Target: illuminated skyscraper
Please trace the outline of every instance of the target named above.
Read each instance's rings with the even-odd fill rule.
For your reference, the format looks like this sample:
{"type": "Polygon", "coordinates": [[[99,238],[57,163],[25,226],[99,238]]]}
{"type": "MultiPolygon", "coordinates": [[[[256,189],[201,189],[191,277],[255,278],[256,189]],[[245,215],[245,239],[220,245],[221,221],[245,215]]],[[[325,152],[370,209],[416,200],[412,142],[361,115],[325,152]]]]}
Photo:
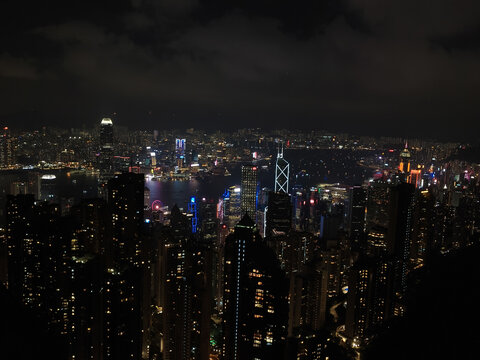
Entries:
{"type": "Polygon", "coordinates": [[[112,177],[114,172],[113,163],[114,150],[113,129],[113,121],[109,118],[103,118],[100,125],[100,153],[99,158],[100,180],[101,183],[106,183],[108,179],[112,177]]]}
{"type": "Polygon", "coordinates": [[[280,193],[288,193],[289,189],[289,164],[283,157],[283,143],[278,151],[276,163],[275,174],[275,186],[274,191],[280,193]]]}
{"type": "Polygon", "coordinates": [[[175,141],[175,152],[176,164],[179,168],[183,167],[185,163],[186,147],[186,139],[181,139],[177,138],[175,141]]]}
{"type": "Polygon", "coordinates": [[[40,200],[49,202],[53,203],[54,202],[58,202],[57,193],[57,183],[56,176],[52,174],[43,174],[39,179],[39,187],[40,185],[39,198],[40,200]]]}
{"type": "Polygon", "coordinates": [[[225,191],[220,200],[219,217],[220,221],[227,225],[228,229],[232,231],[235,225],[240,221],[241,217],[241,190],[240,186],[231,186],[225,191]]]}
{"type": "Polygon", "coordinates": [[[408,144],[406,141],[405,146],[405,147],[400,154],[400,162],[399,169],[401,173],[408,174],[410,171],[410,159],[411,155],[408,149],[408,144]]]}
{"type": "Polygon", "coordinates": [[[258,175],[258,170],[257,166],[251,165],[243,165],[241,171],[241,210],[242,214],[247,213],[251,219],[253,219],[256,223],[257,197],[258,175]]]}

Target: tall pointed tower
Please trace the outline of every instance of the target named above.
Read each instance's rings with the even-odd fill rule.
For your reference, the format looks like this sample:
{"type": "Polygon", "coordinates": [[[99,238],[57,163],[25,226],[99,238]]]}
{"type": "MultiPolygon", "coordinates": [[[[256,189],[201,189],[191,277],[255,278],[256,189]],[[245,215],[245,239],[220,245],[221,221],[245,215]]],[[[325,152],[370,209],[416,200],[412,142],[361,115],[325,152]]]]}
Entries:
{"type": "Polygon", "coordinates": [[[410,161],[411,155],[408,149],[408,142],[406,142],[405,145],[405,147],[400,154],[400,161],[399,168],[400,172],[405,173],[409,173],[410,171],[410,161]]]}
{"type": "Polygon", "coordinates": [[[287,194],[289,189],[289,164],[283,157],[283,144],[282,142],[278,149],[276,164],[275,175],[275,187],[273,191],[287,194]]]}

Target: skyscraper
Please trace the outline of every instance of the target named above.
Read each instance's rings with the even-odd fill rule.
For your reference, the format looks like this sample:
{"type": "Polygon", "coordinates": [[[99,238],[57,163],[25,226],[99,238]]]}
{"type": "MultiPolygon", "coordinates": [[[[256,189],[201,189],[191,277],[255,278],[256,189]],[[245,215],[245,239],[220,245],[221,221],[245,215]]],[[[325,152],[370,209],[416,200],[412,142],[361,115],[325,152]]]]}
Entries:
{"type": "Polygon", "coordinates": [[[193,359],[202,360],[208,360],[209,350],[210,321],[212,294],[211,286],[212,282],[212,250],[209,245],[194,238],[189,229],[189,219],[175,206],[172,210],[172,220],[169,228],[164,228],[159,237],[159,247],[157,264],[160,281],[156,291],[159,312],[157,316],[160,330],[160,340],[157,346],[162,355],[162,359],[169,360],[193,359]]]}
{"type": "Polygon", "coordinates": [[[10,134],[10,131],[8,127],[4,127],[2,133],[0,133],[0,167],[7,167],[13,164],[14,160],[14,151],[13,140],[10,134]]]}
{"type": "Polygon", "coordinates": [[[109,118],[103,118],[100,124],[100,152],[99,159],[100,179],[99,179],[101,183],[106,183],[110,177],[112,177],[114,172],[113,161],[114,151],[113,128],[113,121],[109,118]]]}
{"type": "Polygon", "coordinates": [[[393,315],[393,311],[392,272],[394,269],[392,262],[384,259],[380,260],[364,257],[358,260],[349,270],[346,321],[345,329],[347,337],[352,343],[355,348],[364,345],[374,330],[393,315]]]}
{"type": "Polygon", "coordinates": [[[256,359],[263,360],[274,358],[281,355],[286,336],[288,317],[287,295],[288,290],[284,275],[273,252],[255,232],[255,225],[247,213],[237,225],[233,234],[227,236],[225,244],[224,271],[223,347],[223,359],[242,360],[256,359]]]}
{"type": "Polygon", "coordinates": [[[139,262],[142,247],[140,231],[144,220],[144,190],[145,186],[144,174],[124,173],[115,176],[108,181],[108,207],[111,215],[112,233],[113,244],[112,242],[113,258],[117,264],[124,262],[134,264],[139,262]]]}
{"type": "Polygon", "coordinates": [[[175,141],[175,152],[176,164],[179,168],[183,167],[185,163],[186,147],[186,139],[181,139],[177,138],[175,141]]]}
{"type": "Polygon", "coordinates": [[[266,213],[266,235],[271,236],[274,234],[282,233],[285,234],[289,232],[292,227],[292,207],[290,197],[287,193],[278,192],[270,192],[268,196],[268,205],[266,213]]]}
{"type": "Polygon", "coordinates": [[[233,231],[234,226],[240,221],[241,217],[241,186],[230,186],[224,193],[221,198],[219,202],[219,217],[220,221],[227,225],[228,229],[233,231]]]}
{"type": "Polygon", "coordinates": [[[399,168],[400,172],[404,174],[408,174],[410,171],[410,161],[411,155],[409,150],[408,149],[408,144],[406,141],[405,146],[405,147],[400,154],[400,161],[399,168]]]}
{"type": "MultiPolygon", "coordinates": [[[[400,299],[405,294],[407,285],[407,272],[410,260],[410,251],[413,221],[413,216],[415,201],[415,188],[413,184],[401,183],[391,189],[390,205],[389,220],[389,224],[387,236],[387,253],[395,260],[395,293],[399,294],[400,299]]],[[[397,306],[397,313],[399,310],[401,315],[401,306],[397,306]]]]}
{"type": "Polygon", "coordinates": [[[258,170],[257,166],[251,165],[243,165],[241,171],[241,211],[243,216],[246,212],[252,220],[256,223],[257,196],[258,176],[258,170]]]}
{"type": "Polygon", "coordinates": [[[348,222],[349,234],[350,238],[353,243],[358,244],[363,240],[364,233],[365,227],[365,220],[366,212],[365,214],[367,196],[366,191],[363,187],[359,186],[354,186],[350,188],[349,200],[348,217],[349,224],[348,222]]]}
{"type": "Polygon", "coordinates": [[[289,164],[283,157],[283,142],[278,150],[275,172],[275,186],[274,191],[281,193],[288,193],[289,189],[289,164]]]}

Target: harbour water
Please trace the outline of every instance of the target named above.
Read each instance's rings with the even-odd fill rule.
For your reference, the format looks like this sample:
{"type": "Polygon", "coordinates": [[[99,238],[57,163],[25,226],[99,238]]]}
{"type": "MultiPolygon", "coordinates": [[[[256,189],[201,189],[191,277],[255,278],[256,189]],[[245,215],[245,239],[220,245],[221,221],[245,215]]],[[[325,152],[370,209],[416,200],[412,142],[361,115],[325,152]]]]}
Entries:
{"type": "MultiPolygon", "coordinates": [[[[306,185],[314,186],[320,183],[340,183],[348,185],[361,184],[363,180],[372,175],[372,170],[357,165],[357,161],[362,157],[369,156],[370,152],[364,152],[345,150],[286,150],[285,157],[290,163],[290,186],[294,185],[296,181],[296,175],[303,169],[308,176],[306,185]]],[[[234,185],[240,185],[240,164],[226,166],[231,176],[208,176],[202,180],[193,179],[186,181],[160,181],[146,180],[146,186],[150,191],[150,202],[158,200],[165,206],[172,207],[175,203],[180,207],[184,207],[191,196],[216,200],[220,197],[227,188],[234,185]]],[[[58,170],[52,173],[56,176],[57,199],[68,198],[73,198],[75,203],[84,198],[92,198],[97,196],[97,177],[93,175],[58,170]]],[[[30,170],[6,173],[1,176],[0,183],[2,197],[11,192],[13,182],[23,181],[31,183],[29,191],[38,195],[39,188],[36,180],[45,172],[30,170]]],[[[259,182],[261,187],[274,188],[275,163],[273,159],[272,162],[259,162],[259,182]]]]}

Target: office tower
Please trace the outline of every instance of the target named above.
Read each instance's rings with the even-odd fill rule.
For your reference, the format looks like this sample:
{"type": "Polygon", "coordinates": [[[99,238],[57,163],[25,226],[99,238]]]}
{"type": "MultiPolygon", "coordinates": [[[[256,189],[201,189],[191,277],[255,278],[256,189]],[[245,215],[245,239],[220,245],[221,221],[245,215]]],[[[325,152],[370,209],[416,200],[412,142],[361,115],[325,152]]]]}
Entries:
{"type": "Polygon", "coordinates": [[[279,234],[281,233],[286,234],[291,230],[292,226],[292,207],[290,197],[291,196],[286,193],[269,192],[268,199],[268,203],[266,213],[266,235],[270,237],[275,234],[279,234]]]}
{"type": "Polygon", "coordinates": [[[157,164],[156,158],[156,154],[155,152],[151,152],[150,154],[151,160],[151,164],[152,168],[155,168],[157,164]]]}
{"type": "Polygon", "coordinates": [[[114,172],[113,159],[114,161],[114,146],[113,125],[113,121],[109,118],[103,118],[100,124],[100,133],[99,166],[100,174],[99,179],[101,183],[105,183],[113,176],[114,172]]]}
{"type": "Polygon", "coordinates": [[[364,238],[365,228],[365,224],[366,208],[367,198],[366,189],[360,186],[354,186],[349,189],[348,225],[349,235],[351,242],[359,247],[364,238]]]}
{"type": "Polygon", "coordinates": [[[14,146],[13,141],[15,140],[11,136],[10,131],[8,127],[4,127],[0,135],[0,167],[6,167],[10,166],[14,164],[14,146]]]}
{"type": "Polygon", "coordinates": [[[39,200],[54,203],[58,202],[57,189],[57,183],[56,176],[52,174],[46,174],[40,176],[39,183],[39,200]]]}
{"type": "Polygon", "coordinates": [[[289,188],[289,163],[284,159],[283,154],[283,142],[278,150],[275,172],[275,184],[274,191],[280,193],[284,193],[288,194],[289,188]]]}
{"type": "Polygon", "coordinates": [[[198,201],[198,225],[199,231],[203,239],[210,243],[214,243],[216,239],[218,232],[218,221],[216,212],[217,210],[217,205],[214,201],[204,198],[200,201],[198,201]]]}
{"type": "Polygon", "coordinates": [[[251,165],[243,165],[241,169],[241,209],[242,217],[246,212],[252,220],[256,223],[257,198],[258,176],[258,170],[257,166],[251,165]]]}
{"type": "Polygon", "coordinates": [[[387,253],[395,259],[396,268],[395,275],[395,292],[399,294],[400,298],[405,294],[407,285],[407,280],[406,276],[410,261],[410,250],[413,220],[413,215],[415,200],[415,188],[412,184],[403,183],[391,188],[389,220],[389,224],[387,236],[387,253]]]}
{"type": "Polygon", "coordinates": [[[225,224],[226,224],[229,230],[233,231],[234,227],[241,219],[241,190],[240,186],[231,186],[225,191],[220,200],[219,205],[218,214],[219,212],[219,220],[225,224]]]}
{"type": "Polygon", "coordinates": [[[405,146],[405,147],[400,154],[400,158],[399,171],[404,174],[408,174],[410,171],[410,161],[411,155],[409,150],[408,149],[408,144],[406,141],[405,146]]]}
{"type": "Polygon", "coordinates": [[[192,233],[197,233],[198,219],[197,200],[195,196],[192,196],[187,204],[188,210],[190,217],[192,233]]]}
{"type": "Polygon", "coordinates": [[[112,241],[112,258],[116,264],[124,263],[137,264],[141,261],[142,241],[141,231],[144,221],[144,190],[145,186],[143,174],[124,173],[116,175],[108,181],[108,208],[111,215],[112,241]]]}
{"type": "Polygon", "coordinates": [[[247,213],[237,225],[233,234],[227,237],[225,245],[224,272],[223,344],[222,348],[223,358],[235,360],[242,359],[271,359],[281,355],[287,330],[288,312],[287,300],[288,285],[273,252],[263,241],[255,231],[255,225],[247,213]]]}
{"type": "Polygon", "coordinates": [[[304,223],[306,208],[306,190],[300,187],[295,186],[292,192],[293,218],[293,228],[298,231],[300,231],[305,228],[304,223]]]}
{"type": "Polygon", "coordinates": [[[175,152],[176,166],[179,168],[183,168],[185,164],[186,160],[185,158],[186,154],[186,139],[181,139],[177,138],[175,141],[175,152]]]}

